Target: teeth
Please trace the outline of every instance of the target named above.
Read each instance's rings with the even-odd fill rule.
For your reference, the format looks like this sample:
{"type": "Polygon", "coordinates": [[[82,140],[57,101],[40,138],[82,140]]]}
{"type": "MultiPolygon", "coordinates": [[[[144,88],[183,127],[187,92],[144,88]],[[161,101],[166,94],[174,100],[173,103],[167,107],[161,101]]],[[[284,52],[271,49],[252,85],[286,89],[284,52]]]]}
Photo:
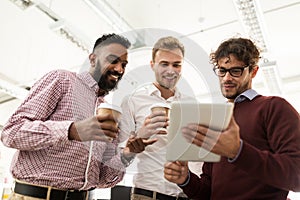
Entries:
{"type": "Polygon", "coordinates": [[[118,76],[114,75],[111,75],[113,78],[118,79],[118,76]]]}
{"type": "Polygon", "coordinates": [[[166,79],[170,79],[170,80],[175,78],[177,77],[172,77],[174,76],[170,77],[165,77],[166,79]]]}

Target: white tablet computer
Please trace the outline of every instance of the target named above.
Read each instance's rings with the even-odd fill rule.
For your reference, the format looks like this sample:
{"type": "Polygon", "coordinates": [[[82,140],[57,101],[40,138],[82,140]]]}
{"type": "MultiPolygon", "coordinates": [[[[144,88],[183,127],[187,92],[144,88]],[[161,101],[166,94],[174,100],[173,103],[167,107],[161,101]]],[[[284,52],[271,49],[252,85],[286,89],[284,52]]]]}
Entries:
{"type": "Polygon", "coordinates": [[[205,125],[215,130],[222,130],[226,129],[230,121],[233,111],[234,103],[209,103],[187,102],[182,102],[178,101],[171,104],[170,117],[170,123],[168,129],[168,141],[166,157],[168,161],[182,160],[183,161],[195,161],[216,162],[220,161],[220,156],[195,145],[187,142],[180,131],[182,126],[185,126],[189,123],[196,123],[205,125]]]}

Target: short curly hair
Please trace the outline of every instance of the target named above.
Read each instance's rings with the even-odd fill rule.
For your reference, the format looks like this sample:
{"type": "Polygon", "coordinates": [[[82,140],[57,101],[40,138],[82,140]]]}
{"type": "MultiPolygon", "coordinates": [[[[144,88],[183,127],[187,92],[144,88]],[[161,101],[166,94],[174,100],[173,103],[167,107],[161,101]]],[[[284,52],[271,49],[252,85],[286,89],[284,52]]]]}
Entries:
{"type": "Polygon", "coordinates": [[[94,52],[96,48],[103,46],[110,45],[108,44],[116,43],[120,44],[126,48],[128,49],[131,45],[130,41],[126,38],[124,36],[118,35],[114,33],[110,34],[105,34],[101,37],[97,39],[95,43],[93,48],[93,52],[94,52]]]}
{"type": "Polygon", "coordinates": [[[210,56],[210,61],[215,67],[218,65],[218,61],[222,58],[227,57],[231,54],[232,54],[240,61],[244,62],[246,64],[245,65],[249,66],[249,69],[252,70],[253,66],[257,65],[259,61],[260,57],[260,52],[258,48],[250,39],[242,38],[231,38],[221,43],[216,51],[211,53],[210,56]]]}

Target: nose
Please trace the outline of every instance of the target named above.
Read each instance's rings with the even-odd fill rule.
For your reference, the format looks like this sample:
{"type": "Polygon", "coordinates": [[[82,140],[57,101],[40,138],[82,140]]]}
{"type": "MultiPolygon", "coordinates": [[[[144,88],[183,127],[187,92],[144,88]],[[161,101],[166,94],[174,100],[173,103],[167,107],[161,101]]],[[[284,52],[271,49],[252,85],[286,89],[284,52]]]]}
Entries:
{"type": "Polygon", "coordinates": [[[231,74],[229,72],[228,70],[222,78],[224,80],[231,80],[232,78],[231,74]]]}
{"type": "Polygon", "coordinates": [[[170,74],[174,74],[176,70],[175,69],[172,64],[169,64],[167,68],[167,72],[170,74]]]}
{"type": "Polygon", "coordinates": [[[171,68],[170,67],[167,71],[168,74],[175,74],[175,71],[171,68]]]}
{"type": "Polygon", "coordinates": [[[125,73],[124,72],[124,67],[122,66],[122,62],[117,62],[119,63],[115,65],[114,70],[121,74],[125,73]]]}

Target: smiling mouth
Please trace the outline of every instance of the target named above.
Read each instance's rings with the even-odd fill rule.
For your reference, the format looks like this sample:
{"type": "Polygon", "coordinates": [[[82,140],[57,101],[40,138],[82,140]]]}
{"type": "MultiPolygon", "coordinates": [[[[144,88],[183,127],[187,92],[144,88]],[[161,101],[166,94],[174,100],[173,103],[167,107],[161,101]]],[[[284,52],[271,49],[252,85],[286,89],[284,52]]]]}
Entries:
{"type": "Polygon", "coordinates": [[[223,88],[226,89],[231,89],[235,87],[235,85],[231,84],[223,84],[223,88]]]}
{"type": "Polygon", "coordinates": [[[114,80],[116,82],[119,80],[120,76],[116,75],[110,74],[110,78],[114,80]]]}
{"type": "Polygon", "coordinates": [[[170,80],[176,79],[176,76],[169,77],[165,76],[164,78],[170,80]]]}
{"type": "Polygon", "coordinates": [[[120,80],[122,76],[122,74],[115,71],[108,71],[106,74],[108,79],[110,79],[112,81],[116,82],[120,80]]]}

